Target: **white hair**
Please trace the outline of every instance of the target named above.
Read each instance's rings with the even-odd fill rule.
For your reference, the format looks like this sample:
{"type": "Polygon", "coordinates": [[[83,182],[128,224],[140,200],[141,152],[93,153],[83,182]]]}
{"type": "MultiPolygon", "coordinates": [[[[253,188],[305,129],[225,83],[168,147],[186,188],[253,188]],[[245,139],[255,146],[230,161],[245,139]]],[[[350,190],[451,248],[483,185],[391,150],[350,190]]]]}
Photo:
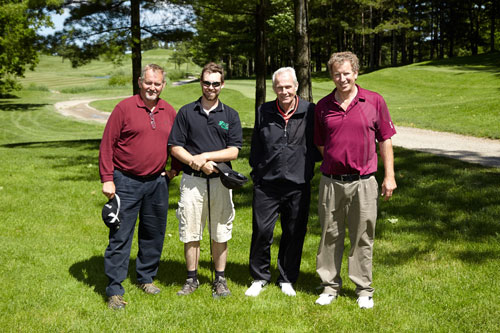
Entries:
{"type": "Polygon", "coordinates": [[[282,67],[275,71],[272,76],[272,83],[274,88],[276,81],[276,77],[281,74],[287,72],[291,75],[295,86],[297,87],[298,86],[298,82],[294,68],[290,67],[282,67]]]}

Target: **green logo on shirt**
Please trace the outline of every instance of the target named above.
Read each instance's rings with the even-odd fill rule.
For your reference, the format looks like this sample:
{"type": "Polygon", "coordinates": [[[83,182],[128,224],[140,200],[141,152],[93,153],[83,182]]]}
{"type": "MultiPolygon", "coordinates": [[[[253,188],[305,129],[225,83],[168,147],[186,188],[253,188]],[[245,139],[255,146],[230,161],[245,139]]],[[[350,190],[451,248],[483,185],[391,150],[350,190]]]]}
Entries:
{"type": "Polygon", "coordinates": [[[224,121],[221,120],[218,125],[222,128],[226,130],[228,130],[229,126],[229,124],[224,122],[224,121]]]}

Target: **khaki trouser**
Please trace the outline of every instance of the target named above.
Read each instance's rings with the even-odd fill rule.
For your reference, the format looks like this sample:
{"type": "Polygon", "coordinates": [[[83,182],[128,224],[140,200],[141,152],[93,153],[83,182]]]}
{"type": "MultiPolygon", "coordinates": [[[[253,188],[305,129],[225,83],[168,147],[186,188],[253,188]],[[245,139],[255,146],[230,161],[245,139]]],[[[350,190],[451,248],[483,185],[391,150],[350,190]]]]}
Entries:
{"type": "Polygon", "coordinates": [[[372,258],[378,202],[378,184],[374,176],[363,180],[348,182],[334,180],[322,175],[320,182],[319,201],[318,209],[320,222],[322,227],[322,234],[317,255],[317,270],[324,288],[323,293],[338,295],[342,285],[342,280],[340,276],[341,266],[344,247],[345,229],[347,223],[351,247],[348,259],[348,265],[349,277],[356,286],[356,295],[361,296],[372,296],[374,291],[372,285],[372,258]]]}

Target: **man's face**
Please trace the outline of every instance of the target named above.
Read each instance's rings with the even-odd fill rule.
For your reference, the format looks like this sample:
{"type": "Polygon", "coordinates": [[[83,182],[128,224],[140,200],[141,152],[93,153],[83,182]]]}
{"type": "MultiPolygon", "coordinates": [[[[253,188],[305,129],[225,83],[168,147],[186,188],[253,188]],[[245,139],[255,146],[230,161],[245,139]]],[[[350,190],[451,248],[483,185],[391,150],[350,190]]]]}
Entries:
{"type": "Polygon", "coordinates": [[[224,84],[221,80],[221,73],[213,73],[205,72],[200,83],[202,88],[202,92],[205,99],[209,101],[215,101],[218,97],[224,84]]]}
{"type": "Polygon", "coordinates": [[[295,97],[298,86],[294,82],[292,75],[288,72],[283,72],[275,76],[275,81],[273,89],[276,94],[279,101],[282,106],[288,105],[293,102],[295,97]]]}
{"type": "Polygon", "coordinates": [[[141,97],[144,101],[148,101],[152,102],[156,101],[159,97],[165,85],[163,81],[163,74],[159,71],[154,71],[150,69],[145,72],[144,79],[139,78],[138,82],[139,84],[141,97]]]}
{"type": "Polygon", "coordinates": [[[342,93],[349,93],[355,91],[355,82],[359,73],[353,71],[350,61],[345,61],[341,64],[337,63],[332,64],[332,70],[333,80],[335,84],[338,91],[342,93]]]}

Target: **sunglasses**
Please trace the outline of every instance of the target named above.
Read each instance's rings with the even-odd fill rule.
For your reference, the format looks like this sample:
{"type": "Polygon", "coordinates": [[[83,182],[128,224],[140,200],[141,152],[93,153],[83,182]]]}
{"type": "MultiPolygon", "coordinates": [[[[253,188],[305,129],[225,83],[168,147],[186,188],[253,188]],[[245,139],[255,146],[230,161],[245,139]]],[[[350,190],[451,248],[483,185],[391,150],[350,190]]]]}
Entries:
{"type": "Polygon", "coordinates": [[[214,82],[206,81],[202,81],[203,86],[208,87],[213,86],[211,87],[217,88],[221,86],[221,82],[214,82]]]}

